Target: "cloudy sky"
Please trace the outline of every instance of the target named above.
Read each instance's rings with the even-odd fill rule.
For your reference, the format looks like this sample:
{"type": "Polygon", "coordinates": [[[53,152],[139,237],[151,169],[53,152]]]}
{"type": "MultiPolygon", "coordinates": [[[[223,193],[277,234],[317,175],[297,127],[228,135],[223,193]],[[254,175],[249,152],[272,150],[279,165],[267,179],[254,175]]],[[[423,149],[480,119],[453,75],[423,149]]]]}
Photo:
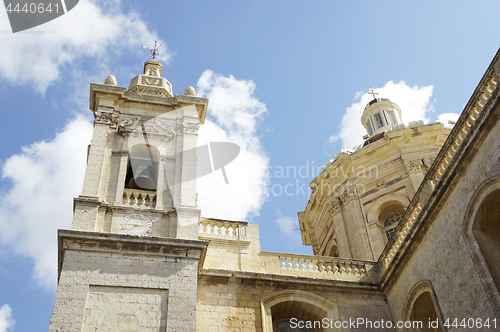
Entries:
{"type": "Polygon", "coordinates": [[[226,167],[229,184],[225,184],[221,171],[198,179],[198,197],[203,216],[247,221],[259,224],[262,250],[310,254],[311,249],[300,244],[297,213],[305,208],[309,192],[307,185],[342,147],[351,148],[360,142],[365,132],[359,121],[363,108],[371,98],[367,93],[370,85],[382,97],[389,98],[401,107],[404,122],[422,119],[426,122],[447,121],[460,113],[498,48],[500,39],[496,33],[500,4],[496,1],[439,1],[400,2],[294,1],[159,1],[81,0],[75,8],[55,21],[12,35],[6,11],[0,7],[0,107],[4,129],[1,133],[0,173],[0,331],[47,331],[56,291],[57,248],[56,229],[71,227],[73,198],[80,194],[85,166],[86,152],[92,133],[92,115],[88,108],[90,82],[103,83],[106,75],[115,74],[119,86],[128,86],[131,78],[142,72],[142,64],[149,56],[143,45],[152,46],[156,38],[162,43],[163,75],[173,84],[174,94],[182,94],[186,86],[195,86],[198,95],[210,99],[207,121],[200,129],[199,145],[214,141],[231,141],[242,147],[239,157],[226,167]]]}

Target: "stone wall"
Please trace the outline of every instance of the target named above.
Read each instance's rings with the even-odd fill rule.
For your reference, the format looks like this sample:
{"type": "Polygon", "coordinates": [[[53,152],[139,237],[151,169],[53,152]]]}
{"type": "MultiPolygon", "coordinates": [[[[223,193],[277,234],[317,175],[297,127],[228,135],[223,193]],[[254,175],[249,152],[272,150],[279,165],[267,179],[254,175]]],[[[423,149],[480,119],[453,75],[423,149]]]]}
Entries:
{"type": "Polygon", "coordinates": [[[498,297],[498,292],[488,292],[486,286],[489,276],[480,269],[481,259],[470,249],[476,245],[467,241],[467,226],[471,221],[470,210],[473,198],[481,186],[490,179],[500,176],[500,138],[499,107],[497,106],[474,134],[474,139],[465,152],[465,156],[455,168],[445,185],[442,196],[436,199],[436,204],[429,210],[425,211],[426,217],[423,221],[419,233],[414,235],[409,252],[400,263],[394,280],[388,283],[387,295],[393,316],[397,321],[405,316],[404,309],[411,291],[416,284],[428,281],[432,287],[437,304],[438,313],[444,319],[451,318],[466,319],[473,318],[492,319],[496,317],[494,300],[498,297]]]}
{"type": "MultiPolygon", "coordinates": [[[[263,329],[263,314],[266,315],[264,301],[274,294],[278,294],[277,298],[273,303],[278,303],[290,301],[300,301],[298,294],[306,294],[308,304],[315,308],[318,314],[326,301],[332,306],[332,319],[343,321],[360,318],[369,319],[373,321],[382,319],[386,321],[391,319],[390,313],[383,294],[376,291],[365,290],[361,287],[349,290],[336,288],[326,282],[321,285],[315,283],[311,280],[300,280],[296,278],[290,278],[288,282],[273,280],[272,276],[255,278],[250,275],[242,275],[236,276],[229,273],[227,276],[201,274],[198,284],[197,325],[197,332],[273,332],[268,329],[263,329]],[[279,296],[283,291],[283,296],[279,296]]],[[[345,327],[344,329],[326,329],[323,331],[356,331],[345,327]]],[[[322,315],[317,315],[316,319],[322,319],[322,315]]]]}
{"type": "Polygon", "coordinates": [[[49,331],[150,331],[183,332],[196,330],[197,278],[199,259],[203,258],[206,242],[185,240],[152,238],[141,238],[122,235],[116,235],[71,231],[60,231],[60,269],[59,284],[49,331]]]}

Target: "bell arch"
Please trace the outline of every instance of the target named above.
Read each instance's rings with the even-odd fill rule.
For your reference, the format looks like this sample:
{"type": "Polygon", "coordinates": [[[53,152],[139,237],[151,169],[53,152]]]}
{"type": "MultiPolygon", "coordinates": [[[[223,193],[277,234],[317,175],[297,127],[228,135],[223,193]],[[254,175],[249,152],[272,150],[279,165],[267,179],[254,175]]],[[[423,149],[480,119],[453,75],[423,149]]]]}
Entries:
{"type": "Polygon", "coordinates": [[[430,332],[441,331],[446,331],[441,323],[443,322],[443,317],[440,310],[439,305],[432,286],[430,280],[425,280],[416,284],[409,293],[405,302],[402,316],[404,322],[409,325],[405,325],[405,331],[426,331],[430,332]],[[438,320],[438,326],[429,326],[429,322],[434,322],[438,320]]]}
{"type": "Polygon", "coordinates": [[[158,164],[160,156],[160,152],[155,146],[148,144],[137,144],[129,149],[129,157],[125,182],[125,187],[130,189],[149,190],[153,191],[157,189],[158,171],[158,164]]]}
{"type": "Polygon", "coordinates": [[[470,201],[465,214],[464,223],[464,235],[467,245],[491,306],[495,313],[496,317],[500,318],[500,176],[495,176],[483,182],[475,192],[470,201]]]}
{"type": "MultiPolygon", "coordinates": [[[[306,320],[311,319],[320,321],[325,318],[334,322],[339,320],[338,306],[322,297],[312,293],[298,290],[284,290],[270,294],[261,300],[262,332],[273,332],[273,322],[279,322],[285,319],[296,318],[300,320],[306,320]],[[300,317],[287,317],[294,314],[294,307],[297,313],[301,310],[300,317]],[[280,309],[287,308],[288,312],[283,313],[280,309]]],[[[343,330],[332,326],[327,328],[313,330],[316,332],[338,332],[343,330]]]]}

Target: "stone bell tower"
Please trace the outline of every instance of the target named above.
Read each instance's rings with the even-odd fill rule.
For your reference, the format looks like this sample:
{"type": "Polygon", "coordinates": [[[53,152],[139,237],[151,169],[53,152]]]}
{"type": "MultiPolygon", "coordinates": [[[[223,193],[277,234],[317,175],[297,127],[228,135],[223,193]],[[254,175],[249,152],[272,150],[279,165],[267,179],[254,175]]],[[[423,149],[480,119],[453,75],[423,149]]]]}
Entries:
{"type": "Polygon", "coordinates": [[[154,59],[144,63],[144,72],[132,79],[128,88],[117,86],[115,77],[109,75],[104,84],[90,84],[90,107],[95,117],[92,141],[88,151],[87,165],[82,193],[74,202],[74,217],[71,230],[59,230],[59,283],[49,331],[195,331],[196,324],[197,273],[205,254],[207,242],[198,241],[198,226],[200,211],[196,207],[196,148],[198,127],[204,122],[208,103],[207,99],[196,97],[193,87],[187,87],[183,95],[173,95],[171,83],[162,76],[162,64],[154,59]]]}

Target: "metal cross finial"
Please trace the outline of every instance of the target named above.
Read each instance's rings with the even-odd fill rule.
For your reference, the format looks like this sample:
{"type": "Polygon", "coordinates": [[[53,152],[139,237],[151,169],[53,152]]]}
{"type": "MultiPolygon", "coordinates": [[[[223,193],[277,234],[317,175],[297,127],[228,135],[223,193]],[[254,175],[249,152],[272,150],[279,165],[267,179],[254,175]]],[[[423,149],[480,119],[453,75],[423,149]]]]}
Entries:
{"type": "Polygon", "coordinates": [[[375,95],[378,95],[378,93],[375,93],[373,89],[370,87],[371,91],[368,92],[368,94],[372,94],[374,98],[375,101],[376,99],[375,95]]]}
{"type": "Polygon", "coordinates": [[[159,48],[163,45],[161,43],[157,48],[157,41],[155,38],[155,41],[154,48],[152,49],[147,48],[144,44],[143,47],[144,48],[150,51],[152,56],[152,60],[156,60],[156,58],[157,56],[164,60],[165,60],[165,58],[161,56],[160,56],[159,52],[159,48]]]}

